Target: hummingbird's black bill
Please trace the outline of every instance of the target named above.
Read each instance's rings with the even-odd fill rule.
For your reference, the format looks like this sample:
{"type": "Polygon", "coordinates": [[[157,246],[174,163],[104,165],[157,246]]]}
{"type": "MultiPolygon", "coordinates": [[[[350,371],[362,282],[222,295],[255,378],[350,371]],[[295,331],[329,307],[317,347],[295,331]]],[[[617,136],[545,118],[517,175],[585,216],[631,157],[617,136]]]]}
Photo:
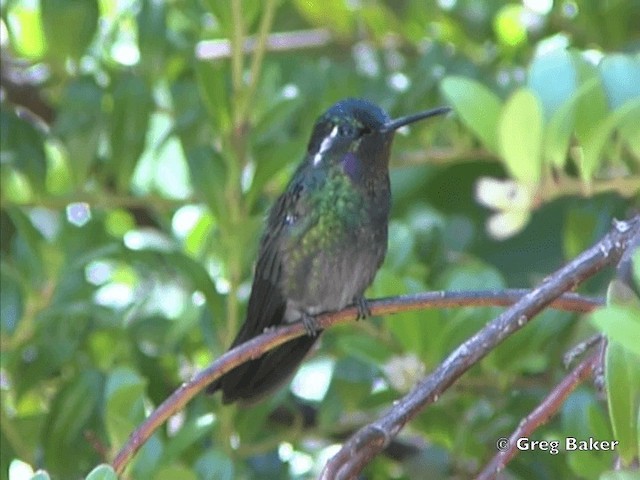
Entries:
{"type": "Polygon", "coordinates": [[[449,113],[452,109],[447,106],[443,106],[415,114],[402,117],[392,120],[385,124],[382,130],[384,132],[394,131],[404,126],[418,121],[427,118],[439,115],[449,113]]]}

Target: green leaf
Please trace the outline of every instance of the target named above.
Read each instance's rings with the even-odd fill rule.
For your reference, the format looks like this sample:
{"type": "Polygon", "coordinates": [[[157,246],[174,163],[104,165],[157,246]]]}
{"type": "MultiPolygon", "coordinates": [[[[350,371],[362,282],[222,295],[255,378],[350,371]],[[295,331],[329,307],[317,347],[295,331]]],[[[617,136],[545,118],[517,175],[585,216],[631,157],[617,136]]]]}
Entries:
{"type": "Polygon", "coordinates": [[[201,440],[211,434],[214,420],[213,414],[205,414],[190,418],[183,424],[178,432],[168,440],[162,456],[163,462],[169,463],[179,459],[181,454],[190,447],[197,444],[201,440]]]}
{"type": "Polygon", "coordinates": [[[465,124],[480,140],[488,149],[495,153],[499,153],[499,144],[497,132],[501,106],[500,99],[490,90],[480,83],[467,78],[454,76],[445,78],[440,85],[444,95],[465,124]]]}
{"type": "Polygon", "coordinates": [[[230,98],[227,93],[228,89],[227,83],[228,79],[228,71],[221,65],[208,61],[201,61],[195,64],[196,79],[201,101],[214,125],[221,132],[228,131],[232,125],[230,98]]]}
{"type": "Polygon", "coordinates": [[[230,36],[232,32],[233,25],[233,21],[230,2],[220,2],[216,0],[204,0],[203,4],[216,19],[220,24],[221,30],[230,36]]]}
{"type": "Polygon", "coordinates": [[[437,356],[439,352],[434,349],[429,349],[429,341],[434,337],[429,335],[431,329],[435,323],[441,321],[441,314],[436,310],[426,310],[428,311],[410,312],[403,312],[393,316],[384,318],[384,323],[387,330],[393,335],[400,345],[400,351],[405,352],[413,352],[420,356],[427,355],[430,357],[437,356]]]}
{"type": "MultiPolygon", "coordinates": [[[[276,98],[266,104],[263,110],[256,115],[253,133],[256,135],[253,138],[256,146],[267,145],[283,137],[283,128],[289,127],[289,124],[293,123],[291,119],[304,104],[303,100],[299,97],[292,99],[283,98],[281,94],[277,93],[272,93],[276,98]]],[[[283,164],[281,157],[280,164],[283,164]]],[[[302,150],[299,155],[302,156],[302,150]]]]}
{"type": "Polygon", "coordinates": [[[545,119],[548,121],[558,114],[559,109],[565,106],[574,95],[578,82],[578,75],[576,71],[573,56],[569,51],[562,49],[556,49],[544,55],[539,56],[534,59],[529,68],[527,85],[536,95],[539,99],[543,109],[545,119]]]}
{"type": "Polygon", "coordinates": [[[144,418],[144,396],[146,381],[130,368],[122,367],[113,371],[108,377],[105,390],[105,400],[106,404],[104,421],[110,444],[119,446],[124,444],[131,433],[144,418]]]}
{"type": "Polygon", "coordinates": [[[340,334],[336,340],[336,345],[345,353],[364,362],[374,365],[379,365],[388,359],[391,353],[385,346],[381,344],[379,340],[369,336],[361,334],[345,333],[340,334]]]}
{"type": "Polygon", "coordinates": [[[0,274],[2,288],[0,290],[0,331],[4,335],[12,335],[18,327],[19,322],[22,317],[24,308],[24,300],[21,286],[13,276],[8,273],[4,260],[2,260],[0,274]]]}
{"type": "Polygon", "coordinates": [[[110,465],[106,464],[102,464],[94,468],[87,476],[85,480],[119,480],[115,471],[110,465]]]}
{"type": "MultiPolygon", "coordinates": [[[[562,407],[562,414],[561,419],[563,436],[567,437],[571,436],[579,440],[586,439],[593,437],[599,440],[592,428],[592,417],[597,414],[592,411],[602,409],[592,394],[585,389],[581,388],[570,395],[562,407]]],[[[568,462],[574,474],[586,478],[591,478],[594,472],[600,472],[607,468],[613,458],[611,452],[600,452],[572,451],[566,453],[568,462]]]]}
{"type": "Polygon", "coordinates": [[[172,465],[167,467],[161,468],[154,476],[154,480],[174,480],[178,479],[183,480],[198,480],[197,475],[190,469],[184,466],[180,465],[172,465]]]}
{"type": "Polygon", "coordinates": [[[574,128],[575,122],[574,118],[576,106],[586,98],[595,92],[599,85],[597,79],[592,79],[586,82],[553,112],[545,129],[543,153],[544,160],[559,169],[564,168],[567,156],[567,152],[574,128]]]}
{"type": "Polygon", "coordinates": [[[265,186],[276,177],[279,180],[285,176],[286,170],[289,166],[284,159],[290,159],[292,160],[300,158],[305,148],[301,142],[292,139],[284,142],[267,142],[254,146],[255,156],[255,170],[249,191],[247,193],[246,202],[249,208],[253,207],[265,192],[265,186]]]}
{"type": "Polygon", "coordinates": [[[636,164],[640,164],[640,109],[630,114],[624,119],[620,123],[618,131],[621,139],[626,143],[632,154],[635,158],[636,164]]]}
{"type": "Polygon", "coordinates": [[[531,90],[522,88],[516,91],[507,101],[503,109],[498,126],[498,134],[501,154],[508,169],[514,178],[528,184],[537,184],[541,175],[542,128],[542,113],[537,99],[531,90]]]}
{"type": "MultiPolygon", "coordinates": [[[[221,31],[228,37],[232,37],[234,22],[232,14],[231,2],[221,2],[217,0],[205,0],[204,4],[214,16],[219,24],[221,31]]],[[[243,23],[245,28],[250,28],[257,18],[264,3],[262,0],[247,0],[242,2],[242,15],[243,23]]]]}
{"type": "Polygon", "coordinates": [[[191,283],[192,287],[200,291],[204,296],[211,312],[215,318],[222,318],[223,307],[224,303],[221,296],[217,291],[211,278],[202,264],[181,252],[177,251],[171,251],[155,250],[151,248],[145,248],[138,250],[132,250],[126,249],[122,251],[123,259],[130,263],[140,263],[144,265],[148,265],[151,269],[156,269],[160,265],[170,265],[177,272],[181,274],[181,278],[188,279],[191,283]]]}
{"type": "Polygon", "coordinates": [[[632,278],[624,278],[621,275],[619,278],[615,278],[610,281],[607,290],[607,299],[608,303],[614,305],[622,307],[633,308],[640,311],[640,297],[637,290],[632,289],[634,283],[626,283],[628,282],[632,282],[632,278]]]}
{"type": "Polygon", "coordinates": [[[389,242],[390,247],[387,256],[385,260],[386,266],[394,270],[399,270],[412,262],[413,250],[415,246],[415,238],[413,233],[406,224],[396,221],[392,221],[389,226],[388,231],[389,242]]]}
{"type": "Polygon", "coordinates": [[[202,264],[187,256],[178,252],[163,255],[168,263],[174,266],[185,278],[189,279],[193,286],[203,294],[210,309],[216,319],[220,319],[224,310],[224,304],[223,299],[217,291],[211,278],[202,264]]]}
{"type": "Polygon", "coordinates": [[[165,2],[152,0],[142,0],[140,10],[136,17],[138,32],[138,45],[140,52],[140,64],[147,80],[152,80],[161,76],[163,66],[165,62],[167,45],[167,38],[165,34],[167,28],[166,21],[167,7],[165,2]]]}
{"type": "Polygon", "coordinates": [[[23,2],[15,2],[11,5],[6,5],[12,2],[5,2],[3,5],[3,20],[6,18],[11,48],[19,55],[32,59],[40,59],[44,53],[46,48],[42,25],[42,17],[36,4],[23,2]],[[5,4],[9,15],[5,16],[5,4]]]}
{"type": "Polygon", "coordinates": [[[325,0],[325,2],[311,2],[303,0],[295,0],[293,3],[300,15],[313,25],[322,27],[329,26],[337,35],[346,37],[352,31],[353,17],[353,13],[348,7],[347,3],[342,0],[325,0]]]}
{"type": "Polygon", "coordinates": [[[89,369],[83,371],[70,383],[65,386],[59,391],[52,404],[51,409],[47,417],[45,429],[43,434],[45,441],[45,463],[51,468],[67,470],[77,463],[73,456],[79,452],[74,452],[74,446],[83,441],[82,433],[87,429],[90,422],[96,418],[96,413],[102,394],[103,379],[101,374],[94,370],[89,369]]]}
{"type": "Polygon", "coordinates": [[[390,29],[402,29],[404,25],[394,13],[393,9],[381,3],[371,4],[363,3],[359,9],[358,14],[358,20],[362,22],[374,41],[379,41],[383,42],[390,29]]]}
{"type": "Polygon", "coordinates": [[[21,274],[24,278],[33,283],[34,286],[40,287],[45,278],[45,260],[44,256],[45,246],[45,241],[40,231],[36,229],[31,221],[22,209],[14,207],[7,209],[8,215],[17,232],[17,251],[14,258],[21,274]]]}
{"type": "Polygon", "coordinates": [[[613,110],[621,106],[629,101],[640,97],[640,57],[620,54],[611,54],[605,56],[597,67],[602,80],[609,107],[613,110]]]}
{"type": "Polygon", "coordinates": [[[16,115],[12,112],[3,108],[0,112],[0,148],[2,152],[2,162],[3,170],[8,166],[12,166],[20,171],[26,176],[33,188],[44,194],[47,165],[44,147],[44,136],[35,125],[16,115]]]}
{"type": "MultiPolygon", "coordinates": [[[[483,368],[497,376],[498,382],[504,382],[505,387],[512,384],[508,377],[514,374],[518,376],[525,374],[544,374],[554,363],[552,358],[558,347],[557,338],[565,338],[571,330],[572,324],[569,314],[552,310],[546,310],[539,315],[534,322],[527,326],[526,331],[513,335],[506,339],[500,347],[494,350],[482,364],[483,368]]],[[[495,317],[500,310],[495,308],[489,309],[473,309],[475,318],[484,311],[495,317]]],[[[462,325],[457,328],[466,329],[467,325],[462,325]]],[[[462,315],[462,311],[455,318],[462,315]]],[[[477,321],[472,317],[471,321],[477,321]]],[[[475,331],[468,334],[473,335],[475,331]]]]}
{"type": "MultiPolygon", "coordinates": [[[[211,140],[211,133],[210,122],[207,122],[206,112],[204,107],[207,101],[191,81],[179,80],[172,84],[171,91],[171,100],[174,112],[174,125],[171,133],[175,133],[180,140],[184,153],[188,152],[193,149],[208,145],[211,140]]],[[[220,110],[224,110],[223,106],[220,110]]]]}
{"type": "MultiPolygon", "coordinates": [[[[638,441],[639,435],[638,416],[640,412],[640,355],[633,353],[618,342],[610,340],[607,346],[605,362],[605,373],[606,389],[610,420],[612,425],[615,439],[620,442],[619,446],[616,450],[625,465],[630,466],[639,453],[639,446],[638,441]]],[[[636,343],[640,337],[635,337],[636,343]]]]}
{"type": "Polygon", "coordinates": [[[593,324],[611,339],[618,342],[630,351],[640,356],[640,342],[636,341],[640,338],[640,312],[637,308],[616,306],[612,305],[598,310],[592,313],[590,317],[593,324]]]}
{"type": "Polygon", "coordinates": [[[602,162],[601,154],[607,141],[615,129],[630,118],[636,119],[640,119],[640,98],[629,101],[607,116],[596,126],[591,130],[589,135],[581,140],[582,147],[583,151],[580,164],[580,172],[582,179],[586,182],[590,181],[602,162]]]}
{"type": "Polygon", "coordinates": [[[99,140],[104,128],[104,117],[102,105],[104,93],[92,77],[80,77],[70,82],[64,90],[57,116],[52,128],[52,134],[59,137],[66,149],[70,167],[76,185],[83,185],[95,161],[99,140]]]}
{"type": "Polygon", "coordinates": [[[186,157],[191,181],[194,188],[203,199],[211,210],[218,222],[224,224],[227,218],[226,211],[227,207],[225,195],[225,191],[227,178],[227,171],[226,164],[222,156],[210,146],[199,146],[186,151],[186,157]]]}
{"type": "Polygon", "coordinates": [[[41,3],[42,24],[47,44],[47,54],[57,62],[62,63],[69,57],[77,60],[85,52],[97,29],[99,13],[98,0],[46,0],[41,3]]]}
{"type": "Polygon", "coordinates": [[[196,461],[194,470],[199,474],[201,479],[214,480],[232,480],[236,478],[234,470],[234,465],[230,458],[222,452],[215,450],[209,450],[196,461]]]}
{"type": "Polygon", "coordinates": [[[158,467],[162,462],[164,451],[164,445],[162,439],[164,436],[164,432],[158,431],[150,437],[140,449],[137,453],[132,463],[130,478],[153,478],[153,474],[157,471],[158,467]]]}
{"type": "Polygon", "coordinates": [[[611,471],[606,472],[600,475],[599,480],[638,480],[638,473],[636,468],[631,468],[630,470],[626,471],[619,470],[611,471]]]}
{"type": "Polygon", "coordinates": [[[338,408],[333,411],[330,409],[321,413],[320,424],[324,422],[329,422],[324,425],[333,424],[343,415],[345,411],[358,408],[371,394],[371,385],[374,378],[378,373],[379,369],[368,363],[364,363],[352,357],[345,357],[337,361],[336,363],[330,385],[325,398],[333,398],[332,408],[338,408]],[[322,415],[326,415],[323,419],[322,415]]]}
{"type": "Polygon", "coordinates": [[[134,171],[138,161],[144,149],[150,116],[153,106],[153,100],[150,89],[140,77],[126,73],[117,77],[114,83],[112,96],[113,100],[113,108],[111,119],[110,145],[111,149],[111,167],[119,191],[127,191],[134,171]]]}
{"type": "Polygon", "coordinates": [[[563,252],[566,258],[574,258],[598,239],[598,225],[601,220],[598,210],[586,208],[575,208],[567,213],[563,228],[564,233],[563,238],[563,252]]]}
{"type": "Polygon", "coordinates": [[[499,271],[494,267],[477,260],[469,260],[464,262],[460,262],[456,265],[450,268],[439,278],[438,287],[447,291],[459,291],[479,289],[493,289],[497,290],[505,288],[505,282],[503,277],[499,271]]]}
{"type": "MultiPolygon", "coordinates": [[[[589,63],[575,52],[574,56],[581,83],[588,83],[596,80],[597,84],[588,97],[584,97],[576,104],[575,121],[575,134],[581,145],[586,149],[585,145],[589,143],[597,130],[599,130],[608,113],[607,102],[601,80],[595,67],[589,63]]],[[[588,176],[583,175],[583,179],[588,179],[588,176]]]]}
{"type": "Polygon", "coordinates": [[[57,448],[64,448],[72,445],[82,431],[85,423],[93,413],[101,394],[102,386],[102,378],[99,372],[88,370],[81,373],[81,375],[63,389],[55,400],[48,421],[46,432],[48,443],[57,448]]]}

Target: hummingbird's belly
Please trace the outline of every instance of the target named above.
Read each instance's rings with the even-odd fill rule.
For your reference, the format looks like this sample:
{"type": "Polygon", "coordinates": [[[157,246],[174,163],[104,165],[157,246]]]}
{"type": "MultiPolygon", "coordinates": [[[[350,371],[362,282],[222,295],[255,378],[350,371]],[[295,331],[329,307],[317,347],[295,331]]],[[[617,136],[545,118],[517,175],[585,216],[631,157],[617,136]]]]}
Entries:
{"type": "Polygon", "coordinates": [[[299,320],[303,313],[314,315],[325,312],[336,311],[354,303],[364,292],[371,283],[384,257],[386,249],[386,235],[367,235],[366,242],[361,238],[350,244],[317,252],[305,261],[298,265],[295,272],[289,272],[295,280],[284,285],[286,293],[287,303],[286,321],[291,322],[299,320]]]}
{"type": "Polygon", "coordinates": [[[385,255],[387,243],[387,222],[389,202],[388,185],[382,185],[379,195],[364,195],[356,189],[349,178],[339,175],[326,183],[321,193],[310,198],[304,215],[298,215],[300,222],[289,225],[281,246],[282,263],[281,290],[287,301],[287,312],[284,318],[288,321],[296,321],[304,314],[310,315],[339,310],[355,302],[371,283],[385,255]]]}

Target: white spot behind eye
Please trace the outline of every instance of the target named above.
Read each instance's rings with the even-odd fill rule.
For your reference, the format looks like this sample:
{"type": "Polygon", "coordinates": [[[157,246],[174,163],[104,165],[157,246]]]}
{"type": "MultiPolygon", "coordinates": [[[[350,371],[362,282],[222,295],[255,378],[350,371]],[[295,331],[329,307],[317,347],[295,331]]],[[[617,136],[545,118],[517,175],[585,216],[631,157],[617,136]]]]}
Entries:
{"type": "Polygon", "coordinates": [[[331,146],[333,142],[339,131],[338,125],[334,126],[329,135],[322,140],[319,150],[313,158],[313,165],[316,166],[319,164],[322,159],[322,154],[328,150],[331,146]]]}

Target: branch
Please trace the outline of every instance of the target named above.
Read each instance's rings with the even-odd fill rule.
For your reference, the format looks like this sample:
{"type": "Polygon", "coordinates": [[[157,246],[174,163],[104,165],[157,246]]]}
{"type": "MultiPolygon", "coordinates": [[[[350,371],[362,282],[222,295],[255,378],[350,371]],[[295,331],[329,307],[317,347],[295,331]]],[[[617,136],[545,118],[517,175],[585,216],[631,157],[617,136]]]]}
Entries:
{"type": "MultiPolygon", "coordinates": [[[[599,365],[602,358],[602,349],[599,350],[582,362],[559,383],[539,405],[525,418],[521,422],[518,427],[512,434],[508,440],[502,438],[497,441],[502,443],[496,444],[499,451],[476,478],[476,480],[485,480],[494,479],[505,466],[518,452],[517,443],[518,439],[530,436],[532,432],[545,423],[556,413],[570,394],[587,378],[592,375],[599,365]]],[[[600,336],[600,344],[604,346],[604,339],[600,336]]]]}
{"type": "Polygon", "coordinates": [[[320,478],[326,480],[355,478],[368,462],[387,445],[391,438],[396,436],[405,424],[426,406],[434,401],[465,372],[487,355],[490,351],[509,336],[527,324],[529,320],[566,291],[571,289],[606,266],[617,262],[634,238],[640,235],[640,214],[625,222],[614,221],[613,227],[605,237],[557,272],[547,278],[536,288],[524,296],[480,331],[460,346],[427,377],[417,384],[411,392],[397,402],[376,421],[362,428],[345,443],[340,450],[325,466],[320,478]]]}
{"type": "MultiPolygon", "coordinates": [[[[315,48],[326,46],[331,40],[331,32],[327,29],[315,29],[313,30],[307,30],[278,33],[273,33],[267,36],[266,41],[266,49],[270,51],[285,51],[298,49],[315,48]]],[[[199,42],[196,46],[196,58],[203,60],[214,60],[231,56],[232,49],[230,40],[224,39],[218,39],[216,40],[204,40],[199,42]]],[[[256,50],[258,42],[256,37],[250,37],[245,39],[242,50],[246,53],[256,50]]]]}
{"type": "Polygon", "coordinates": [[[190,204],[202,203],[201,199],[195,197],[179,198],[181,199],[168,198],[158,194],[146,194],[141,196],[122,194],[116,194],[112,192],[102,191],[100,192],[75,192],[69,195],[49,195],[43,192],[36,198],[17,203],[4,198],[0,199],[0,208],[5,209],[13,205],[21,207],[34,207],[39,206],[52,209],[63,209],[72,203],[84,202],[89,204],[91,208],[100,209],[116,208],[139,209],[147,207],[160,212],[171,212],[185,205],[190,204]]]}
{"type": "MultiPolygon", "coordinates": [[[[225,353],[171,394],[131,435],[128,441],[117,454],[112,464],[117,473],[122,473],[137,451],[166,420],[181,409],[210,383],[237,366],[251,359],[257,358],[267,351],[306,333],[302,321],[269,331],[225,353]]],[[[373,300],[368,302],[372,315],[383,315],[429,308],[465,307],[474,306],[505,306],[513,304],[530,292],[524,288],[503,291],[449,292],[440,291],[373,300]]],[[[561,310],[579,312],[588,312],[601,305],[603,300],[588,298],[572,293],[561,296],[551,306],[561,310]]],[[[344,324],[357,318],[358,312],[354,306],[338,312],[322,315],[317,318],[318,325],[323,329],[339,324],[344,324]]]]}

